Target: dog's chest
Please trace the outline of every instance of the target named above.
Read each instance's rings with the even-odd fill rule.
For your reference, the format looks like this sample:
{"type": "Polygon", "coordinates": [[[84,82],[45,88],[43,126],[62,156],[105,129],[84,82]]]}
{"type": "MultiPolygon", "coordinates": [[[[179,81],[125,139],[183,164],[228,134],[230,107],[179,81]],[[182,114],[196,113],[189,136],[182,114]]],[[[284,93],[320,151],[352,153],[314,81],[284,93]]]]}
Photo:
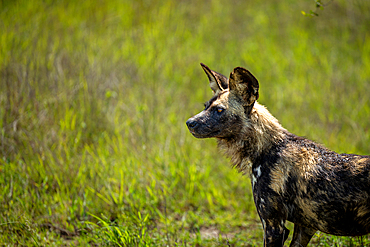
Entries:
{"type": "Polygon", "coordinates": [[[269,198],[271,201],[271,190],[269,186],[271,182],[270,175],[270,170],[262,166],[262,165],[252,166],[250,177],[252,185],[252,189],[255,203],[257,207],[257,211],[259,209],[264,205],[266,205],[266,202],[269,198]]]}
{"type": "Polygon", "coordinates": [[[256,184],[258,179],[261,177],[262,173],[261,169],[261,165],[258,166],[252,169],[251,178],[252,185],[253,191],[256,184]]]}
{"type": "Polygon", "coordinates": [[[270,167],[262,165],[256,165],[252,167],[250,176],[252,185],[253,195],[256,207],[259,214],[262,218],[277,218],[281,219],[286,218],[288,213],[285,209],[288,208],[283,205],[286,205],[287,201],[285,197],[285,189],[286,183],[285,179],[280,179],[274,178],[274,169],[270,167]]]}
{"type": "MultiPolygon", "coordinates": [[[[259,193],[259,197],[268,194],[273,193],[273,191],[278,192],[279,190],[283,190],[285,186],[285,176],[281,176],[281,174],[276,174],[276,169],[273,169],[269,167],[262,165],[253,165],[251,169],[251,173],[250,175],[253,191],[253,193],[259,193]]],[[[283,171],[278,172],[283,174],[283,171]]]]}

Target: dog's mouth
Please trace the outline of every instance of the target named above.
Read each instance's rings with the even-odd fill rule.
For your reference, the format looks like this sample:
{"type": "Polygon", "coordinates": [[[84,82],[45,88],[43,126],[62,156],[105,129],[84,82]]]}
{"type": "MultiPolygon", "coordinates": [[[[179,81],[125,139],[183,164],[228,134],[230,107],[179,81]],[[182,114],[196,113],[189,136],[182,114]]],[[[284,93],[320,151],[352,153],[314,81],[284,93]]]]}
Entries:
{"type": "Polygon", "coordinates": [[[189,129],[190,132],[194,137],[199,138],[204,138],[203,135],[202,135],[198,133],[194,130],[193,129],[189,129]]]}
{"type": "Polygon", "coordinates": [[[216,137],[220,132],[221,131],[217,131],[206,133],[201,133],[194,131],[196,130],[190,129],[189,130],[189,131],[194,137],[199,138],[207,138],[216,137]]]}

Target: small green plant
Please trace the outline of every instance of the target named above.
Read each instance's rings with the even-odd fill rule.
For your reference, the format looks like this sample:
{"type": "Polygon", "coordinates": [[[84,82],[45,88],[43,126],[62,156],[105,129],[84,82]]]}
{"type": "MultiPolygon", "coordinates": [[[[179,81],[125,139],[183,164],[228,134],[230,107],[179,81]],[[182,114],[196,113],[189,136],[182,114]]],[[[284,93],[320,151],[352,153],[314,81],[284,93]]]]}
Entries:
{"type": "Polygon", "coordinates": [[[322,1],[320,0],[315,0],[315,2],[316,10],[314,11],[310,10],[309,14],[308,12],[307,14],[306,12],[302,10],[301,13],[305,16],[311,17],[318,16],[317,10],[320,9],[323,9],[322,1]]]}
{"type": "Polygon", "coordinates": [[[318,11],[319,9],[323,10],[325,6],[326,6],[334,0],[331,0],[329,3],[325,4],[322,3],[322,0],[313,0],[315,1],[315,5],[316,9],[314,11],[312,10],[311,9],[309,13],[306,13],[306,12],[302,10],[301,12],[304,16],[311,17],[319,16],[318,11]]]}
{"type": "Polygon", "coordinates": [[[97,238],[101,241],[101,243],[108,246],[131,247],[135,246],[142,247],[151,246],[152,242],[150,237],[147,232],[147,227],[148,215],[143,218],[139,212],[137,217],[138,225],[132,226],[130,223],[130,227],[118,224],[114,222],[109,221],[106,217],[99,217],[94,215],[90,215],[99,221],[97,223],[87,222],[89,224],[95,227],[96,233],[97,238]]]}

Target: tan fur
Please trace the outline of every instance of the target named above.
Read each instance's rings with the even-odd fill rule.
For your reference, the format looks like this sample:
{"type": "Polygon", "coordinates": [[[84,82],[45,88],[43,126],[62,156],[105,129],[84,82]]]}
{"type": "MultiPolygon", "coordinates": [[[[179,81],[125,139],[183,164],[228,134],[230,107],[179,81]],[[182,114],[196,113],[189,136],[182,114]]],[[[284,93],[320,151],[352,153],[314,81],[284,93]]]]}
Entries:
{"type": "Polygon", "coordinates": [[[291,167],[285,163],[280,163],[280,165],[276,166],[271,172],[271,182],[270,186],[276,193],[281,194],[285,192],[285,187],[288,177],[289,172],[291,167]]]}
{"type": "MultiPolygon", "coordinates": [[[[280,124],[277,119],[273,117],[265,107],[256,102],[249,118],[244,115],[243,122],[244,120],[243,129],[237,131],[245,134],[240,137],[250,138],[250,140],[255,146],[258,154],[263,151],[271,143],[277,142],[280,139],[284,138],[284,128],[280,124]]],[[[234,167],[240,172],[244,174],[250,175],[251,163],[248,157],[241,156],[240,150],[244,148],[244,139],[235,139],[233,143],[228,142],[230,141],[219,140],[219,147],[229,156],[234,167]]],[[[241,112],[242,110],[240,104],[230,104],[230,99],[228,106],[232,112],[241,112]]],[[[221,97],[225,99],[228,97],[228,92],[221,97]]]]}

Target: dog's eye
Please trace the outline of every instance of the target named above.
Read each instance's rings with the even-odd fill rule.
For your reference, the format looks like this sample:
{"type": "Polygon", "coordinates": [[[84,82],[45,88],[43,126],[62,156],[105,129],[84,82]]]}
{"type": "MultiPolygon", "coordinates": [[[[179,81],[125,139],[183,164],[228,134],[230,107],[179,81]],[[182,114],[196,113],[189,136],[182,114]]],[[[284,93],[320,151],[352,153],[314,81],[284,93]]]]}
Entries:
{"type": "Polygon", "coordinates": [[[217,112],[220,113],[224,111],[224,109],[222,108],[217,108],[217,112]]]}

